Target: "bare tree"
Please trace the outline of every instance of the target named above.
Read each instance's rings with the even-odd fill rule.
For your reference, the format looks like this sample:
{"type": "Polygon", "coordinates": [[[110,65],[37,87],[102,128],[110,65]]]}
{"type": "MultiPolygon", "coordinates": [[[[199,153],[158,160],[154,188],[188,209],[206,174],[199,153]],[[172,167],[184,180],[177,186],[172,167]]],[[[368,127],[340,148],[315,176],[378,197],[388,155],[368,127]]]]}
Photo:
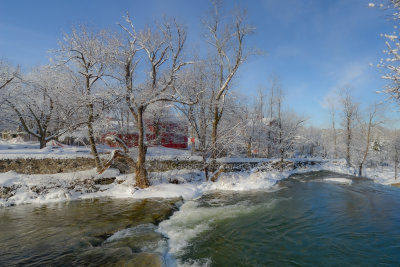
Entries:
{"type": "Polygon", "coordinates": [[[274,140],[275,139],[273,130],[274,126],[274,121],[276,122],[277,117],[278,113],[275,109],[281,109],[282,93],[282,86],[280,80],[277,75],[273,75],[269,77],[270,86],[268,100],[268,112],[267,116],[269,119],[269,126],[267,130],[267,136],[268,134],[267,143],[267,157],[270,158],[274,155],[274,140]]]}
{"type": "Polygon", "coordinates": [[[324,99],[324,106],[328,109],[329,119],[330,117],[331,129],[326,134],[330,133],[329,134],[328,140],[325,144],[328,149],[330,153],[330,157],[334,158],[338,158],[339,156],[339,138],[340,130],[337,126],[337,122],[338,106],[339,108],[341,102],[340,97],[341,93],[337,90],[335,90],[324,99]]]}
{"type": "Polygon", "coordinates": [[[365,121],[359,122],[361,129],[362,135],[365,143],[364,146],[364,150],[362,154],[362,158],[358,165],[358,170],[359,168],[358,175],[361,176],[362,174],[362,169],[364,164],[366,160],[372,143],[374,139],[374,132],[376,129],[376,127],[384,122],[383,117],[383,108],[382,104],[376,104],[370,105],[367,112],[367,116],[365,121]]]}
{"type": "Polygon", "coordinates": [[[340,101],[342,106],[342,114],[343,120],[342,122],[345,129],[345,133],[346,159],[347,166],[350,167],[351,165],[351,149],[353,134],[354,123],[355,123],[358,113],[358,103],[355,102],[348,88],[341,89],[340,101]]]}
{"type": "Polygon", "coordinates": [[[206,181],[209,177],[209,166],[208,157],[211,150],[210,138],[212,121],[211,102],[212,94],[210,84],[212,84],[214,77],[207,67],[205,62],[198,61],[190,67],[186,69],[179,78],[178,84],[184,88],[185,88],[186,97],[194,99],[196,97],[197,104],[193,105],[183,105],[176,102],[175,106],[186,118],[190,125],[191,131],[196,141],[194,145],[197,151],[201,153],[203,164],[203,169],[205,173],[206,181]]]}
{"type": "Polygon", "coordinates": [[[27,76],[22,78],[22,82],[16,87],[12,91],[4,101],[13,112],[13,116],[8,118],[10,122],[19,126],[27,133],[37,138],[40,144],[40,148],[44,148],[47,142],[58,137],[67,132],[77,128],[82,125],[80,114],[80,108],[75,104],[77,100],[73,91],[72,81],[67,72],[58,70],[51,66],[45,66],[35,70],[27,76]],[[15,114],[17,118],[15,121],[15,114]]]}
{"type": "Polygon", "coordinates": [[[378,66],[378,67],[383,69],[384,73],[382,76],[383,79],[388,80],[388,83],[383,91],[383,92],[388,94],[390,99],[392,99],[398,102],[400,101],[400,53],[399,55],[400,43],[399,31],[400,21],[400,0],[389,0],[387,5],[387,9],[392,13],[390,17],[394,24],[394,28],[392,34],[381,34],[385,39],[386,48],[383,52],[387,58],[382,58],[378,66]]]}
{"type": "Polygon", "coordinates": [[[270,118],[266,118],[264,113],[265,105],[265,94],[262,87],[260,87],[257,92],[257,95],[252,103],[248,105],[239,106],[240,111],[239,118],[243,121],[241,126],[242,128],[242,135],[245,140],[245,144],[247,152],[247,157],[258,156],[266,156],[268,153],[270,143],[268,133],[270,129],[268,123],[271,121],[270,118]]]}
{"type": "Polygon", "coordinates": [[[12,83],[15,79],[19,77],[19,68],[12,68],[7,62],[0,60],[0,90],[4,88],[8,85],[12,83]]]}
{"type": "Polygon", "coordinates": [[[63,40],[59,42],[59,48],[56,52],[61,63],[69,67],[71,71],[75,74],[77,83],[80,83],[82,97],[86,104],[87,112],[87,122],[88,136],[92,154],[95,158],[96,166],[98,170],[102,169],[102,164],[99,157],[96,146],[94,134],[93,124],[96,116],[95,109],[96,96],[93,91],[96,83],[100,80],[104,80],[108,66],[109,58],[108,35],[106,31],[102,30],[97,32],[88,30],[85,26],[81,26],[78,28],[73,28],[71,34],[64,34],[63,40]]]}
{"type": "Polygon", "coordinates": [[[297,146],[293,150],[303,156],[312,157],[319,156],[326,157],[327,152],[324,143],[324,136],[325,130],[310,126],[308,127],[302,127],[299,132],[298,136],[301,136],[296,144],[297,146]]]}
{"type": "Polygon", "coordinates": [[[400,136],[398,131],[395,131],[394,136],[390,143],[390,156],[393,162],[394,166],[394,172],[395,170],[394,178],[397,179],[398,173],[398,166],[400,162],[400,136]]]}
{"type": "Polygon", "coordinates": [[[233,18],[226,22],[224,20],[225,16],[221,12],[221,1],[213,1],[213,10],[209,19],[204,21],[205,26],[208,32],[206,39],[210,46],[213,52],[212,64],[213,64],[216,81],[212,93],[212,109],[213,115],[212,132],[211,136],[212,140],[212,151],[211,156],[214,160],[217,155],[218,126],[224,111],[226,96],[229,91],[231,82],[240,66],[245,62],[250,54],[245,51],[245,40],[249,34],[253,32],[254,28],[247,26],[245,20],[245,10],[242,9],[237,11],[233,18]]]}
{"type": "Polygon", "coordinates": [[[329,110],[331,121],[332,128],[333,142],[333,146],[334,158],[338,158],[338,149],[337,138],[336,119],[336,112],[335,105],[332,101],[330,102],[329,103],[329,110]]]}
{"type": "Polygon", "coordinates": [[[299,118],[296,114],[288,112],[284,113],[282,110],[283,96],[282,88],[278,88],[276,92],[276,108],[277,118],[276,123],[270,122],[272,123],[270,126],[275,133],[277,141],[275,145],[279,154],[280,160],[280,170],[283,171],[284,165],[284,158],[286,158],[286,155],[289,150],[292,149],[296,141],[299,141],[300,138],[299,133],[300,127],[304,124],[305,120],[304,118],[299,118]]]}
{"type": "Polygon", "coordinates": [[[138,131],[138,155],[136,163],[136,186],[144,188],[150,185],[146,168],[145,167],[145,160],[147,148],[145,137],[144,113],[149,106],[158,102],[171,102],[190,103],[190,100],[184,99],[182,94],[176,84],[177,76],[185,65],[191,64],[192,62],[182,60],[184,45],[186,41],[186,32],[184,28],[174,20],[168,21],[166,20],[157,28],[146,27],[142,32],[137,33],[132,21],[128,14],[125,18],[125,24],[119,24],[123,30],[126,41],[119,41],[117,46],[119,47],[117,57],[115,58],[119,71],[118,78],[126,89],[125,100],[136,123],[138,131]],[[134,84],[135,71],[139,62],[139,57],[138,53],[141,53],[142,66],[146,71],[145,83],[134,84]]]}
{"type": "MultiPolygon", "coordinates": [[[[212,103],[213,92],[210,85],[214,84],[214,76],[204,62],[199,62],[186,69],[180,77],[178,84],[186,89],[187,96],[198,99],[196,105],[183,105],[177,104],[176,107],[186,118],[189,123],[196,141],[196,152],[202,156],[204,173],[207,180],[216,180],[216,175],[210,172],[216,168],[211,157],[212,149],[212,141],[211,137],[213,117],[212,103]]],[[[244,104],[239,101],[244,97],[235,95],[233,91],[228,99],[226,98],[224,114],[219,123],[218,131],[217,150],[217,156],[239,155],[243,155],[249,133],[249,115],[246,110],[248,109],[244,104]]]]}
{"type": "Polygon", "coordinates": [[[250,111],[249,109],[245,107],[242,113],[244,114],[243,119],[243,134],[246,139],[247,157],[250,158],[252,157],[252,153],[254,145],[256,128],[257,124],[257,119],[255,115],[255,112],[250,111]]]}

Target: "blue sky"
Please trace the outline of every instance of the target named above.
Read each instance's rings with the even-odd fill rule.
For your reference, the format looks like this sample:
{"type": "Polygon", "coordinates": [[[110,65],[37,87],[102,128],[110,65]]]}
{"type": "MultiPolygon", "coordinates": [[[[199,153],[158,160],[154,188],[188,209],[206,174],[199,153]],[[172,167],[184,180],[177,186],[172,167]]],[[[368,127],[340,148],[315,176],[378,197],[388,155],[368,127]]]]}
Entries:
{"type": "MultiPolygon", "coordinates": [[[[270,75],[280,76],[286,96],[286,107],[309,117],[309,124],[325,127],[329,124],[326,107],[323,100],[341,86],[351,86],[354,95],[359,102],[366,103],[384,100],[386,96],[374,93],[382,89],[385,83],[380,77],[379,71],[369,64],[376,65],[382,56],[384,41],[379,34],[392,32],[392,24],[386,20],[387,14],[378,8],[368,8],[369,1],[359,0],[276,0],[229,1],[225,0],[225,7],[238,5],[247,8],[249,23],[256,27],[256,33],[249,38],[249,45],[263,50],[265,55],[252,57],[239,71],[235,84],[237,90],[251,99],[259,87],[268,87],[268,79],[270,75]]],[[[26,1],[18,0],[12,1],[0,0],[0,58],[4,58],[14,64],[19,64],[26,70],[32,67],[48,63],[50,57],[48,50],[57,48],[57,40],[61,38],[64,32],[69,32],[72,26],[84,23],[99,28],[116,28],[116,22],[122,21],[121,16],[128,11],[135,21],[135,25],[139,28],[165,15],[177,17],[179,21],[187,26],[189,46],[203,45],[201,37],[203,30],[200,20],[210,6],[209,1],[191,0],[103,1],[85,0],[54,1],[46,0],[26,1]]],[[[400,113],[389,111],[391,118],[399,118],[400,113]]]]}

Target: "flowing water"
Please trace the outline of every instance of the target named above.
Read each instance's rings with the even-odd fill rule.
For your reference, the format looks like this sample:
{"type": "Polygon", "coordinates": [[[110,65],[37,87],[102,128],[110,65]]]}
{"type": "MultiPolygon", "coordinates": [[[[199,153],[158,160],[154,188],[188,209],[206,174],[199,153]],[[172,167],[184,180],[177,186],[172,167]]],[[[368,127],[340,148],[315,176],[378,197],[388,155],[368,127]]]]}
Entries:
{"type": "Polygon", "coordinates": [[[263,191],[242,193],[234,192],[217,192],[203,196],[200,200],[185,203],[180,210],[173,215],[171,219],[160,224],[160,231],[170,237],[170,252],[174,257],[170,260],[184,265],[237,266],[400,266],[400,189],[375,184],[370,180],[353,177],[348,177],[326,172],[320,173],[297,175],[281,182],[281,189],[274,192],[263,191]]]}
{"type": "Polygon", "coordinates": [[[126,199],[97,199],[42,205],[24,205],[4,208],[0,208],[0,266],[97,266],[101,265],[108,266],[112,265],[121,266],[159,266],[167,246],[166,239],[155,231],[159,222],[167,218],[177,209],[175,205],[180,199],[163,200],[155,199],[138,201],[126,199]]]}
{"type": "Polygon", "coordinates": [[[115,265],[120,266],[158,266],[162,263],[168,266],[178,265],[219,266],[400,266],[400,189],[378,185],[367,179],[351,177],[325,172],[293,176],[281,182],[278,190],[272,191],[234,192],[213,192],[193,201],[187,201],[170,218],[166,220],[173,210],[175,201],[147,200],[142,201],[105,199],[43,205],[28,205],[0,208],[0,266],[42,266],[46,265],[59,266],[115,265]]]}

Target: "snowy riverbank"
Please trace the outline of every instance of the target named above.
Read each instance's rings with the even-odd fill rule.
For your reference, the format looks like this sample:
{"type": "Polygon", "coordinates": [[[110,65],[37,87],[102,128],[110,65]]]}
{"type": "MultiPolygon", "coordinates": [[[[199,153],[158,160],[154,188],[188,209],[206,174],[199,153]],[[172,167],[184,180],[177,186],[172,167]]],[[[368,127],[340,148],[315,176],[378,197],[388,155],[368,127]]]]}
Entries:
{"type": "MultiPolygon", "coordinates": [[[[315,165],[309,165],[281,172],[261,167],[256,167],[249,170],[222,173],[215,183],[205,181],[204,173],[200,170],[186,169],[149,173],[152,186],[146,189],[141,189],[134,187],[134,174],[122,174],[116,169],[110,169],[101,175],[96,174],[95,169],[65,173],[47,174],[23,174],[12,171],[0,173],[0,206],[5,206],[32,203],[43,203],[105,197],[120,198],[146,198],[159,197],[163,198],[182,197],[187,200],[194,199],[207,192],[215,190],[233,190],[237,191],[256,190],[275,190],[279,181],[288,177],[293,174],[306,172],[327,170],[341,174],[351,175],[355,174],[355,169],[346,167],[344,160],[319,160],[314,160],[315,165]]],[[[90,157],[89,148],[59,145],[50,143],[45,149],[39,149],[38,143],[22,142],[0,141],[0,159],[31,158],[39,159],[46,158],[63,158],[90,157]]],[[[180,150],[161,147],[149,147],[147,159],[152,160],[174,160],[178,162],[182,160],[199,160],[197,156],[191,156],[189,150],[180,150]]],[[[377,183],[388,185],[398,182],[394,178],[394,170],[387,168],[365,169],[363,174],[377,183]]],[[[233,163],[251,163],[264,162],[269,159],[249,158],[221,158],[218,162],[233,163]]],[[[99,150],[104,153],[109,152],[113,149],[106,146],[100,146],[99,150]]],[[[290,159],[296,163],[306,162],[310,159],[300,159],[290,159]]],[[[343,182],[340,177],[334,181],[326,182],[343,182]]],[[[130,152],[135,155],[135,148],[130,152]]]]}
{"type": "MultiPolygon", "coordinates": [[[[344,160],[332,160],[320,164],[283,172],[259,169],[255,168],[249,171],[222,173],[217,182],[206,182],[204,175],[201,171],[193,170],[173,170],[165,172],[156,172],[150,173],[150,177],[152,186],[146,189],[140,189],[134,186],[134,174],[121,174],[115,169],[110,169],[101,175],[96,174],[95,169],[68,173],[32,175],[20,174],[12,171],[0,174],[0,206],[4,206],[34,203],[43,203],[105,197],[118,198],[146,198],[159,197],[163,198],[182,197],[186,200],[194,199],[207,192],[215,190],[232,190],[236,191],[257,190],[275,190],[279,181],[288,177],[292,174],[325,170],[348,175],[354,174],[354,170],[346,167],[344,160]]],[[[366,177],[373,179],[377,183],[388,185],[396,182],[393,172],[388,169],[381,169],[375,170],[365,169],[366,177]]],[[[339,175],[335,182],[343,182],[339,175]]]]}

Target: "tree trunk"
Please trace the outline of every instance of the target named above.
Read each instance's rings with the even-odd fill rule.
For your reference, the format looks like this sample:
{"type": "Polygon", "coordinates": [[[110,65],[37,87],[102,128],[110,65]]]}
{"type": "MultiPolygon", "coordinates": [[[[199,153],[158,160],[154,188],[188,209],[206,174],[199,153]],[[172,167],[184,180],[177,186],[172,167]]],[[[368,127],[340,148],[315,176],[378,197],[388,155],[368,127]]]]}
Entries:
{"type": "Polygon", "coordinates": [[[279,137],[280,155],[280,171],[283,172],[283,163],[285,151],[283,142],[282,138],[283,139],[282,133],[283,133],[282,121],[281,114],[281,93],[279,97],[277,100],[277,106],[279,131],[279,137]]]}
{"type": "Polygon", "coordinates": [[[351,137],[351,133],[350,122],[351,118],[347,118],[347,126],[346,130],[347,134],[346,143],[346,162],[348,167],[352,166],[351,165],[350,150],[351,137]]]}
{"type": "Polygon", "coordinates": [[[394,162],[395,176],[395,180],[397,180],[398,171],[399,157],[398,151],[395,147],[395,153],[394,162]]]}
{"type": "Polygon", "coordinates": [[[97,171],[100,171],[103,167],[98,154],[95,142],[93,127],[93,104],[88,104],[89,112],[87,124],[88,128],[88,134],[91,151],[91,153],[94,157],[97,171]]]}
{"type": "Polygon", "coordinates": [[[209,172],[207,163],[206,156],[204,152],[203,150],[203,157],[202,155],[204,170],[206,181],[210,180],[209,179],[209,172]]]}
{"type": "Polygon", "coordinates": [[[41,135],[43,136],[40,136],[39,140],[40,144],[40,149],[42,149],[46,147],[46,140],[45,136],[41,135]]]}
{"type": "Polygon", "coordinates": [[[146,145],[144,143],[144,133],[143,114],[144,108],[139,106],[137,114],[138,118],[137,123],[138,121],[138,155],[137,159],[135,172],[136,176],[136,185],[140,188],[146,188],[150,186],[150,183],[148,179],[146,167],[145,169],[145,160],[147,149],[146,145]]]}
{"type": "Polygon", "coordinates": [[[332,121],[333,136],[334,148],[334,158],[338,158],[337,145],[337,134],[335,124],[335,112],[333,106],[331,111],[332,121]]]}
{"type": "Polygon", "coordinates": [[[362,169],[364,162],[365,162],[368,155],[370,142],[371,136],[372,120],[370,120],[368,126],[367,136],[366,141],[366,145],[364,154],[361,162],[359,166],[359,176],[363,175],[362,174],[362,169]]]}
{"type": "MultiPolygon", "coordinates": [[[[271,152],[272,148],[271,141],[272,143],[271,131],[272,130],[268,129],[268,136],[267,151],[267,158],[271,158],[272,154],[271,152]]],[[[272,121],[272,118],[271,119],[272,121]]]]}
{"type": "Polygon", "coordinates": [[[334,129],[334,157],[335,159],[338,158],[338,154],[337,143],[337,138],[336,129],[334,129]]]}
{"type": "Polygon", "coordinates": [[[192,157],[195,153],[195,142],[191,142],[191,155],[192,157]]]}
{"type": "Polygon", "coordinates": [[[98,154],[95,142],[93,127],[94,115],[94,106],[91,99],[90,77],[86,75],[86,85],[85,83],[86,89],[86,95],[88,98],[89,103],[87,104],[88,112],[87,127],[88,125],[88,136],[91,150],[91,154],[94,156],[95,160],[96,168],[98,172],[102,170],[104,168],[103,167],[98,154]]]}
{"type": "Polygon", "coordinates": [[[194,140],[195,136],[195,132],[194,127],[191,127],[191,141],[190,139],[191,147],[191,156],[193,156],[195,152],[195,144],[194,140]],[[192,141],[193,139],[193,143],[192,141]]]}
{"type": "Polygon", "coordinates": [[[215,161],[217,153],[217,130],[219,121],[218,114],[218,107],[214,107],[214,117],[212,131],[212,150],[211,157],[213,161],[215,161]]]}
{"type": "Polygon", "coordinates": [[[199,146],[198,148],[202,153],[203,167],[206,180],[207,182],[209,178],[207,160],[207,146],[206,142],[207,138],[207,126],[205,116],[205,111],[202,107],[201,112],[202,118],[200,122],[200,136],[198,136],[199,140],[199,146]]]}
{"type": "Polygon", "coordinates": [[[252,157],[252,152],[251,154],[252,147],[251,136],[248,141],[247,148],[247,157],[250,158],[252,157]]]}

